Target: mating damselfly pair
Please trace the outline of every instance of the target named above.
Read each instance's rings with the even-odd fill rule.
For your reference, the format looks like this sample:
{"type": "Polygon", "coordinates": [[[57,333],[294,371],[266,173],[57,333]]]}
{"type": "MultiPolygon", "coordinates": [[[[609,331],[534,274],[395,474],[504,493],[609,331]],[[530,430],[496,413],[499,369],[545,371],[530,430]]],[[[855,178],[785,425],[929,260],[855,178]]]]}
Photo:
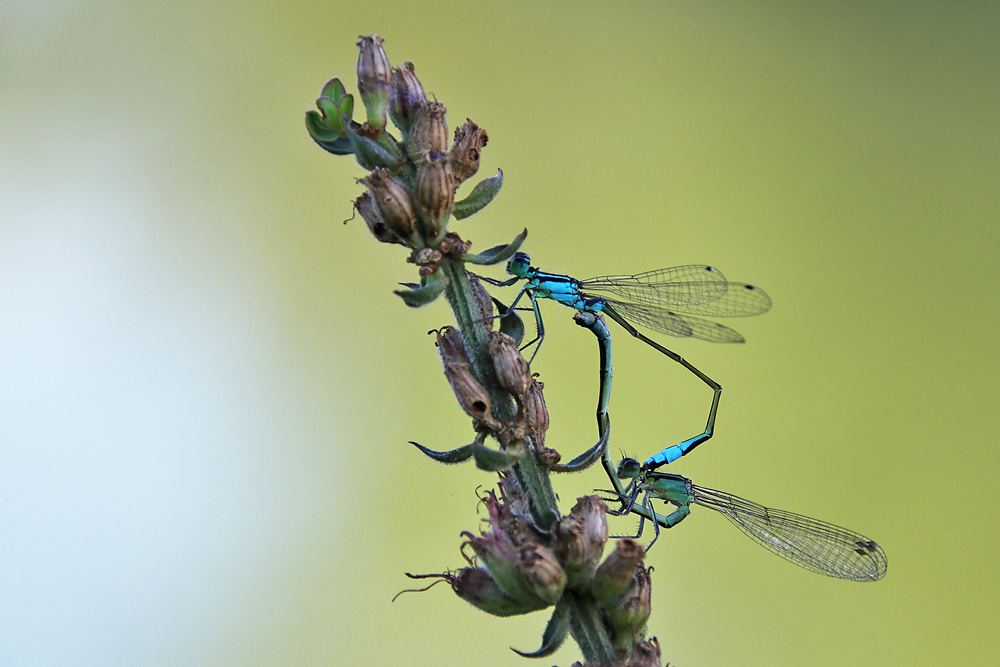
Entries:
{"type": "Polygon", "coordinates": [[[670,335],[719,342],[742,343],[744,338],[731,328],[701,317],[749,316],[769,311],[772,300],[763,290],[750,284],[728,281],[718,269],[703,265],[689,265],[635,274],[578,280],[566,275],[544,272],[530,265],[529,256],[518,251],[507,264],[508,281],[489,281],[502,287],[525,281],[508,310],[527,294],[538,326],[533,359],[545,337],[538,298],[548,298],[577,310],[576,322],[596,334],[600,350],[600,385],[597,418],[603,448],[602,461],[621,507],[612,514],[639,514],[639,538],[645,519],[651,520],[657,533],[647,550],[659,536],[659,527],[672,528],[690,513],[691,504],[705,506],[720,512],[752,539],[774,553],[810,571],[848,580],[873,581],[884,577],[888,559],[877,543],[855,532],[828,523],[786,511],[770,509],[734,495],[696,485],[680,475],[659,472],[656,468],[675,461],[712,437],[721,393],[721,386],[677,354],[642,334],[630,322],[670,335]],[[642,463],[625,457],[616,468],[611,461],[607,440],[610,424],[608,413],[613,372],[610,334],[601,314],[606,314],[631,334],[689,370],[715,391],[704,432],[656,452],[642,463]],[[672,504],[677,509],[664,517],[651,506],[654,499],[672,504]]]}

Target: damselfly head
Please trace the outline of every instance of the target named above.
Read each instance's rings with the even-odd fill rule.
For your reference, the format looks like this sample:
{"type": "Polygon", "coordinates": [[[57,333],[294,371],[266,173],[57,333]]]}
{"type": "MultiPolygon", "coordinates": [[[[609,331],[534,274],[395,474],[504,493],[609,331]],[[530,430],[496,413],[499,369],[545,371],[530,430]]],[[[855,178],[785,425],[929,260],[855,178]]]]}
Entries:
{"type": "Polygon", "coordinates": [[[526,278],[528,270],[530,269],[530,260],[528,254],[521,252],[517,252],[509,261],[506,267],[506,270],[508,274],[521,278],[526,278]]]}
{"type": "Polygon", "coordinates": [[[641,469],[641,465],[637,460],[630,458],[625,458],[620,461],[617,471],[617,476],[621,479],[628,479],[635,478],[639,473],[641,469]]]}

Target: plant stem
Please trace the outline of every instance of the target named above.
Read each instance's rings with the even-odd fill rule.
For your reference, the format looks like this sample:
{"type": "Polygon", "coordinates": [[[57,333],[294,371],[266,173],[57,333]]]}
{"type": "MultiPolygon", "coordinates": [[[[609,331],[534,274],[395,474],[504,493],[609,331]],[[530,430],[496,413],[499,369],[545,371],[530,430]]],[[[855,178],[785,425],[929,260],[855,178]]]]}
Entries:
{"type": "MultiPolygon", "coordinates": [[[[441,269],[449,280],[445,295],[453,310],[475,373],[490,397],[494,415],[501,423],[509,424],[514,422],[517,408],[513,400],[500,388],[488,349],[489,333],[479,314],[470,289],[467,275],[463,262],[446,257],[441,264],[441,269]]],[[[513,468],[519,484],[529,499],[533,517],[540,528],[547,529],[559,516],[555,494],[546,470],[539,465],[532,451],[530,447],[513,468]]]]}
{"type": "Polygon", "coordinates": [[[595,601],[588,595],[581,595],[575,592],[567,591],[562,598],[567,607],[571,634],[576,641],[588,663],[607,664],[617,664],[618,658],[602,620],[599,608],[595,601]]]}

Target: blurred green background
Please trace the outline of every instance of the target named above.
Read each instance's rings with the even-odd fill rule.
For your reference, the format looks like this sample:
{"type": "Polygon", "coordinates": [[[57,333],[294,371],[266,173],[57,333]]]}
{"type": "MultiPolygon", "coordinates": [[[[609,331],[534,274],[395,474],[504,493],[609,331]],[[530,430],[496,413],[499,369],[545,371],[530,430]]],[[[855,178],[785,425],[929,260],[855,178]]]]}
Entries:
{"type": "MultiPolygon", "coordinates": [[[[670,468],[706,485],[854,528],[883,544],[891,565],[884,581],[862,585],[819,577],[771,556],[714,513],[698,509],[654,548],[654,611],[649,625],[672,665],[992,665],[998,617],[998,316],[1000,11],[995,3],[539,3],[138,3],[6,0],[0,10],[0,665],[146,665],[529,664],[507,650],[537,648],[547,614],[499,620],[472,609],[444,587],[390,601],[413,573],[461,566],[459,532],[479,527],[474,489],[493,480],[472,466],[440,467],[417,454],[408,439],[441,449],[469,442],[470,429],[444,380],[428,330],[450,322],[445,303],[410,311],[390,291],[416,274],[400,248],[377,245],[351,213],[361,167],[320,151],[304,132],[303,116],[328,78],[339,75],[353,92],[357,35],[379,32],[394,64],[411,59],[426,89],[447,105],[452,128],[470,117],[490,132],[480,177],[504,169],[505,188],[486,212],[453,226],[480,250],[531,230],[525,248],[543,268],[585,277],[691,263],[714,263],[732,279],[763,285],[776,304],[765,316],[730,323],[749,338],[745,347],[665,340],[725,387],[715,439],[670,468]]],[[[617,330],[614,447],[639,457],[701,430],[711,393],[698,381],[617,330]]],[[[547,443],[571,456],[595,439],[596,345],[563,308],[545,303],[549,340],[536,360],[553,419],[547,443]]],[[[596,469],[555,480],[565,506],[606,482],[596,469]]],[[[568,665],[580,655],[569,645],[542,663],[568,665]]],[[[611,530],[625,534],[635,523],[617,518],[611,530]]]]}

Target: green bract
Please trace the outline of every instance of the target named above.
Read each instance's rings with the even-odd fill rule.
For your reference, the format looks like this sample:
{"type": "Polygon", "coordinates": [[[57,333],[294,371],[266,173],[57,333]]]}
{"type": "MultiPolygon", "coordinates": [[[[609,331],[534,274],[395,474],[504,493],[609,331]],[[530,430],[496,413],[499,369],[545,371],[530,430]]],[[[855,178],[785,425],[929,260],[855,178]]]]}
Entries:
{"type": "Polygon", "coordinates": [[[394,293],[401,297],[408,306],[415,307],[419,307],[432,302],[445,290],[448,284],[448,280],[440,271],[432,275],[430,279],[421,285],[403,284],[409,289],[401,290],[395,290],[394,293]]]}
{"type": "Polygon", "coordinates": [[[503,175],[502,170],[498,169],[498,175],[487,178],[475,185],[468,196],[461,200],[455,202],[452,214],[456,219],[463,219],[472,215],[480,210],[490,203],[500,190],[503,182],[503,175]]]}
{"type": "Polygon", "coordinates": [[[351,141],[346,136],[345,125],[349,126],[353,113],[353,97],[347,93],[339,79],[333,78],[324,86],[316,103],[320,111],[307,111],[306,116],[306,125],[310,135],[316,143],[329,152],[339,155],[354,153],[351,141]]]}
{"type": "MultiPolygon", "coordinates": [[[[462,255],[461,259],[468,263],[482,265],[491,265],[504,261],[515,253],[524,241],[527,235],[527,230],[526,228],[509,243],[495,246],[478,254],[466,253],[462,255]]],[[[451,214],[454,215],[454,208],[451,214]]]]}

